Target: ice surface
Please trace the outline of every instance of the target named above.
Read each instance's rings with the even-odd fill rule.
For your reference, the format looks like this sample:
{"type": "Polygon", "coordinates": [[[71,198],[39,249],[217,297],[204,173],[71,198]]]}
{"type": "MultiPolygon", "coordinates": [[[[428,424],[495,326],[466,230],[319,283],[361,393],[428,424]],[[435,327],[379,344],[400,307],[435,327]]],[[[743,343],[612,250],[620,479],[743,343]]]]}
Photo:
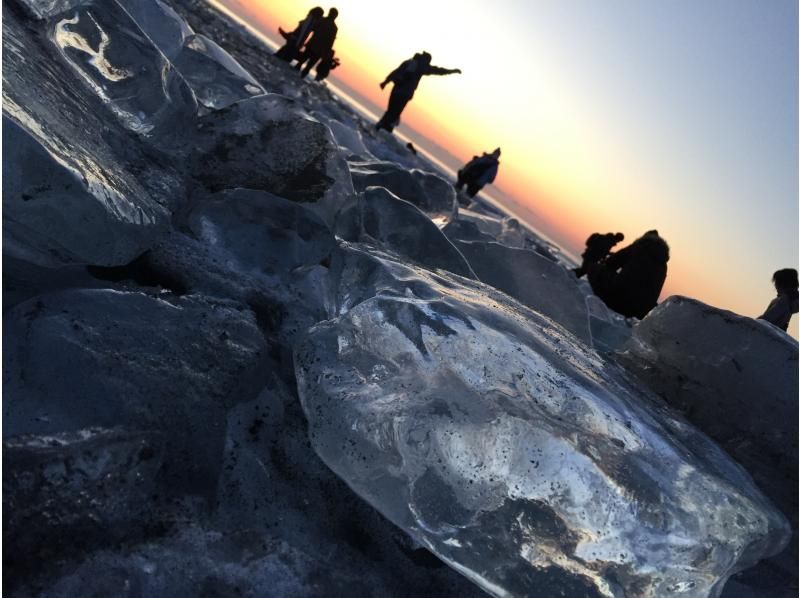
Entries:
{"type": "Polygon", "coordinates": [[[795,339],[766,323],[712,307],[690,298],[674,296],[664,301],[633,329],[633,337],[622,348],[622,362],[643,379],[671,404],[685,413],[688,419],[715,440],[748,469],[764,492],[796,523],[798,454],[798,344],[795,339]]]}
{"type": "Polygon", "coordinates": [[[460,240],[463,241],[473,241],[496,242],[496,238],[483,232],[474,222],[460,218],[456,218],[445,226],[441,231],[452,241],[460,240]]]}
{"type": "Polygon", "coordinates": [[[209,191],[240,187],[267,191],[290,200],[304,203],[331,225],[340,206],[353,192],[352,181],[347,166],[328,128],[305,114],[292,100],[274,94],[258,96],[238,102],[201,118],[192,145],[194,150],[190,167],[193,174],[209,191]]]}
{"type": "Polygon", "coordinates": [[[33,31],[39,24],[26,22],[9,6],[4,6],[3,31],[3,100],[5,153],[3,202],[6,210],[4,243],[7,255],[45,266],[73,263],[113,265],[128,262],[165,232],[170,210],[183,200],[183,183],[174,168],[148,144],[143,144],[110,113],[103,101],[82,84],[74,70],[62,60],[42,32],[33,31]]]}
{"type": "Polygon", "coordinates": [[[513,248],[493,242],[471,241],[456,241],[455,245],[468,261],[480,280],[510,295],[529,307],[553,320],[587,343],[591,342],[587,309],[584,296],[579,289],[575,276],[561,266],[529,250],[513,248]]]}
{"type": "Polygon", "coordinates": [[[3,446],[4,475],[3,480],[4,540],[15,547],[4,556],[4,575],[11,577],[22,575],[27,554],[57,555],[69,549],[73,538],[80,537],[83,543],[100,542],[106,544],[136,535],[150,517],[149,499],[155,487],[155,477],[163,458],[163,439],[154,432],[136,432],[114,429],[91,428],[74,432],[43,436],[22,436],[4,440],[3,446]]]}
{"type": "Polygon", "coordinates": [[[20,304],[4,316],[3,370],[4,374],[3,429],[5,439],[24,434],[50,434],[75,431],[94,426],[126,426],[134,429],[164,432],[172,486],[203,494],[213,488],[219,471],[225,431],[225,410],[237,402],[248,399],[245,389],[259,383],[258,360],[266,345],[252,314],[237,304],[188,297],[170,302],[138,293],[125,293],[109,290],[71,290],[44,295],[20,304]]]}
{"type": "Polygon", "coordinates": [[[66,11],[74,8],[86,2],[86,0],[16,0],[21,4],[28,14],[36,19],[47,19],[66,11]]]}
{"type": "Polygon", "coordinates": [[[199,103],[208,108],[220,109],[240,100],[263,94],[264,90],[256,80],[224,50],[211,40],[202,35],[195,34],[187,38],[181,51],[172,62],[192,89],[199,103]]]}
{"type": "Polygon", "coordinates": [[[337,218],[336,235],[346,240],[370,243],[430,269],[441,269],[470,278],[476,278],[475,273],[458,250],[419,208],[381,187],[370,187],[364,193],[354,197],[337,218]]]}
{"type": "Polygon", "coordinates": [[[79,153],[65,158],[54,154],[20,125],[4,115],[3,120],[3,208],[4,254],[44,266],[68,263],[76,263],[109,265],[126,263],[153,243],[157,237],[165,232],[169,214],[166,209],[143,194],[132,198],[131,193],[142,190],[129,178],[112,175],[79,153]]]}
{"type": "Polygon", "coordinates": [[[592,346],[599,351],[608,352],[614,351],[622,347],[630,338],[632,334],[632,323],[623,316],[609,309],[601,299],[592,294],[587,282],[582,281],[580,285],[582,291],[586,294],[585,298],[589,316],[589,324],[592,337],[592,346]],[[582,288],[585,283],[587,288],[582,288]]]}
{"type": "Polygon", "coordinates": [[[264,192],[245,189],[223,191],[197,202],[188,218],[188,226],[197,238],[218,250],[224,250],[228,257],[228,265],[245,273],[253,271],[269,274],[286,274],[298,267],[318,264],[328,258],[335,247],[334,238],[322,219],[302,205],[264,192]]]}
{"type": "MultiPolygon", "coordinates": [[[[478,596],[478,585],[496,594],[632,596],[717,593],[726,575],[781,547],[784,523],[735,464],[618,367],[556,324],[491,286],[448,273],[473,271],[437,228],[453,239],[473,241],[500,260],[494,269],[482,253],[476,259],[499,287],[525,277],[515,256],[525,248],[547,253],[547,243],[478,199],[458,214],[449,177],[362,118],[325,86],[302,81],[258,42],[202,2],[179,0],[173,5],[193,27],[158,0],[91,1],[23,0],[3,4],[3,96],[6,180],[4,382],[5,538],[16,549],[5,556],[4,589],[12,596],[262,596],[478,596]],[[222,81],[225,104],[248,92],[251,76],[268,92],[198,116],[187,78],[199,96],[222,81]],[[338,473],[328,468],[311,448],[295,378],[296,364],[317,447],[338,473]],[[356,195],[349,168],[361,190],[370,177],[418,206],[376,190],[356,195]],[[320,359],[295,363],[291,354],[302,337],[301,354],[320,359]],[[348,484],[399,524],[397,528],[353,492],[348,484]],[[178,56],[187,40],[204,50],[178,56]]],[[[552,269],[525,255],[535,273],[547,273],[549,285],[511,291],[572,327],[576,294],[552,269]]],[[[592,346],[606,352],[624,343],[632,329],[588,297],[592,346]]],[[[774,597],[797,580],[772,567],[775,558],[735,576],[736,588],[774,597]],[[751,584],[750,572],[773,585],[751,584]]],[[[749,467],[775,457],[744,432],[719,441],[749,467]]],[[[752,472],[763,489],[771,474],[788,472],[780,454],[775,464],[752,472]]]]}
{"type": "Polygon", "coordinates": [[[192,124],[197,110],[196,100],[186,83],[125,10],[114,1],[94,0],[62,15],[52,27],[51,38],[58,51],[88,87],[107,105],[126,127],[144,136],[163,137],[185,132],[186,128],[192,124]]]}
{"type": "Polygon", "coordinates": [[[351,155],[363,160],[365,158],[370,158],[371,154],[365,145],[362,137],[358,129],[344,124],[334,119],[327,119],[325,122],[329,127],[336,141],[339,146],[346,149],[351,155]]]}
{"type": "Polygon", "coordinates": [[[183,225],[185,232],[173,232],[131,264],[118,268],[92,269],[98,277],[108,280],[124,280],[151,286],[155,284],[179,294],[194,293],[212,297],[234,299],[248,305],[260,316],[278,326],[273,332],[286,342],[295,334],[327,316],[330,301],[327,280],[327,268],[336,249],[333,234],[316,214],[302,205],[262,191],[235,189],[195,198],[183,225]]]}
{"type": "Polygon", "coordinates": [[[309,421],[312,444],[326,463],[366,500],[452,566],[493,595],[546,595],[659,596],[675,593],[688,596],[718,595],[727,576],[784,546],[789,531],[785,520],[753,485],[748,475],[713,443],[667,411],[645,390],[531,311],[480,284],[438,276],[352,250],[353,268],[364,272],[384,269],[381,294],[358,304],[338,318],[316,325],[294,351],[298,388],[309,421]]]}
{"type": "Polygon", "coordinates": [[[460,208],[458,215],[458,220],[474,224],[481,232],[492,237],[492,239],[497,239],[503,231],[503,222],[502,218],[495,217],[477,212],[471,209],[460,208]]]}
{"type": "Polygon", "coordinates": [[[184,45],[184,41],[194,33],[190,26],[171,7],[160,0],[116,0],[120,4],[158,49],[171,61],[179,54],[184,45]]]}
{"type": "Polygon", "coordinates": [[[408,170],[393,163],[381,162],[351,162],[350,167],[356,189],[362,191],[371,186],[379,186],[387,189],[397,196],[415,205],[440,227],[453,220],[458,212],[458,206],[455,195],[455,191],[451,184],[437,175],[417,169],[408,170]]]}

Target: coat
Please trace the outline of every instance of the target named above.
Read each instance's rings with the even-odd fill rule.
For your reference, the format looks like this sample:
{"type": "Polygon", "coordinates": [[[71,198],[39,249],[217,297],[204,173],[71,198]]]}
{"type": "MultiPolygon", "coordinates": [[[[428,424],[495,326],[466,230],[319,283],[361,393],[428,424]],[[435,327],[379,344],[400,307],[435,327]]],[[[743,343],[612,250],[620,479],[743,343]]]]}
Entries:
{"type": "Polygon", "coordinates": [[[306,50],[309,54],[321,57],[327,55],[333,47],[337,35],[338,29],[334,19],[327,16],[321,19],[315,24],[312,37],[306,44],[306,50]]]}
{"type": "Polygon", "coordinates": [[[772,300],[763,314],[757,319],[762,319],[769,322],[785,331],[787,331],[792,314],[798,313],[798,291],[796,290],[792,293],[782,293],[772,300]]]}
{"type": "Polygon", "coordinates": [[[603,300],[609,308],[627,317],[644,318],[656,304],[666,278],[669,255],[669,246],[660,236],[647,234],[633,242],[634,243],[611,255],[603,262],[589,267],[589,281],[595,294],[603,300]]]}

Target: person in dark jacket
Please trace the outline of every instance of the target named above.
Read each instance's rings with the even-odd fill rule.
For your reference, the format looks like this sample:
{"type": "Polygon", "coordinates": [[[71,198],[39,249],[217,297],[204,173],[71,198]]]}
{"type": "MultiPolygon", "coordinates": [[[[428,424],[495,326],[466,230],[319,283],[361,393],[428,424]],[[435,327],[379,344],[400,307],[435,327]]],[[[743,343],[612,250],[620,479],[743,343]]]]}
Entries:
{"type": "Polygon", "coordinates": [[[444,75],[461,73],[461,69],[448,69],[431,65],[432,56],[426,52],[416,53],[412,58],[405,61],[387,76],[385,80],[379,84],[382,90],[390,81],[394,84],[389,100],[387,111],[375,125],[376,129],[384,129],[390,132],[399,124],[401,114],[409,101],[412,99],[422,77],[426,75],[444,75]]]}
{"type": "Polygon", "coordinates": [[[312,68],[321,60],[326,56],[330,54],[334,44],[338,30],[335,20],[338,15],[338,10],[335,8],[330,8],[327,15],[315,23],[312,37],[306,44],[298,63],[295,68],[299,70],[305,65],[301,72],[301,77],[306,77],[312,68]]]}
{"type": "Polygon", "coordinates": [[[482,187],[494,181],[498,172],[499,164],[500,148],[496,148],[491,154],[483,153],[481,157],[474,156],[457,174],[456,189],[459,190],[466,185],[466,192],[469,197],[473,197],[480,191],[482,187]]]}
{"type": "Polygon", "coordinates": [[[777,294],[776,298],[771,301],[766,310],[758,319],[762,319],[769,322],[785,331],[787,331],[792,314],[798,313],[798,272],[794,269],[782,269],[775,272],[772,278],[777,294]]]}
{"type": "Polygon", "coordinates": [[[315,24],[323,17],[325,11],[320,7],[315,7],[310,10],[305,19],[301,20],[293,31],[288,33],[279,27],[279,32],[285,40],[285,44],[275,53],[277,57],[287,62],[300,58],[301,54],[301,49],[308,39],[312,32],[315,24]]]}
{"type": "Polygon", "coordinates": [[[586,240],[586,248],[582,255],[582,263],[580,267],[573,269],[574,274],[579,278],[586,274],[589,265],[599,262],[608,256],[612,248],[624,239],[623,233],[609,233],[604,234],[594,233],[586,240]]]}
{"type": "Polygon", "coordinates": [[[331,70],[337,68],[340,64],[339,58],[335,57],[335,52],[332,48],[329,53],[321,60],[317,66],[316,71],[315,81],[322,81],[329,75],[331,70]]]}
{"type": "Polygon", "coordinates": [[[593,291],[611,309],[627,317],[644,318],[656,304],[666,278],[669,255],[669,247],[656,230],[651,230],[628,246],[600,261],[588,266],[588,278],[593,291]]]}

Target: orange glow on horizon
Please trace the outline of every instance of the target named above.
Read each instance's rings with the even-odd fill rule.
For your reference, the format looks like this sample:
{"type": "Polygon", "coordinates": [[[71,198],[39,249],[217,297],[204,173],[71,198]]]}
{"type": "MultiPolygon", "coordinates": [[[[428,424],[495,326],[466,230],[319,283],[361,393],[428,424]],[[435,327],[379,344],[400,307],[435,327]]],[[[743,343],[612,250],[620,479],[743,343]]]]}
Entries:
{"type": "MultiPolygon", "coordinates": [[[[505,156],[512,155],[513,159],[501,159],[502,166],[495,184],[501,190],[514,197],[525,207],[535,212],[542,220],[540,228],[558,231],[558,237],[572,253],[580,253],[591,218],[583,215],[585,205],[580,202],[582,210],[578,211],[553,198],[565,196],[563,172],[547,165],[543,166],[537,156],[526,159],[526,151],[516,147],[509,151],[511,144],[496,140],[488,122],[475,122],[472,116],[458,109],[458,104],[443,106],[435,99],[427,98],[426,88],[447,83],[447,77],[427,77],[404,112],[402,122],[422,136],[435,142],[461,161],[466,162],[471,156],[498,146],[503,147],[505,156]],[[462,123],[471,123],[466,128],[462,123]]],[[[378,85],[391,70],[413,54],[413,50],[391,62],[373,52],[356,38],[340,34],[343,26],[340,22],[340,33],[336,42],[336,51],[343,64],[331,74],[331,78],[342,82],[381,109],[385,109],[392,86],[381,91],[378,85]]],[[[271,2],[268,7],[258,2],[237,3],[237,7],[262,29],[276,37],[277,27],[292,29],[305,14],[294,2],[271,2]]],[[[460,66],[445,64],[447,68],[460,66]]],[[[337,22],[343,20],[341,14],[337,22]]]]}
{"type": "MultiPolygon", "coordinates": [[[[597,230],[627,230],[625,245],[647,230],[640,227],[638,213],[621,218],[617,213],[603,214],[602,206],[582,194],[580,185],[571,183],[574,171],[553,162],[546,155],[538,154],[512,140],[503,142],[499,140],[495,144],[503,147],[504,153],[495,186],[535,213],[539,220],[535,224],[543,230],[557,231],[557,238],[567,250],[579,256],[589,234],[597,230]],[[514,159],[504,159],[511,154],[514,159]]],[[[435,97],[427,98],[426,88],[447,77],[427,77],[404,112],[402,122],[424,137],[433,141],[464,162],[480,151],[490,151],[495,145],[485,143],[494,136],[487,123],[475,122],[471,115],[462,113],[456,105],[442,106],[435,97]],[[469,121],[470,127],[462,126],[469,121]]],[[[345,22],[340,14],[340,33],[336,42],[336,51],[343,64],[330,75],[363,96],[380,109],[385,109],[391,87],[381,90],[378,85],[391,70],[412,54],[398,56],[394,63],[377,55],[356,38],[340,34],[345,22]]],[[[258,2],[238,4],[264,31],[277,32],[278,26],[291,29],[305,15],[294,2],[282,1],[258,8],[258,2]]],[[[680,265],[673,245],[673,257],[670,261],[668,278],[662,296],[677,294],[711,297],[724,304],[723,298],[708,285],[704,277],[680,265]]],[[[463,67],[459,65],[441,64],[449,68],[463,67]]],[[[759,309],[754,304],[750,313],[759,309]]],[[[669,234],[662,233],[669,242],[669,234]]]]}
{"type": "MultiPolygon", "coordinates": [[[[743,291],[739,281],[724,274],[731,255],[706,245],[703,264],[696,263],[697,233],[685,214],[672,209],[673,198],[684,192],[701,200],[703,189],[660,186],[659,172],[631,145],[625,145],[627,131],[619,129],[603,112],[592,112],[593,104],[576,95],[570,73],[559,70],[559,63],[545,44],[525,58],[535,78],[517,78],[503,90],[482,88],[480,72],[493,67],[465,50],[469,31],[429,47],[406,22],[382,22],[375,27],[352,7],[344,11],[340,5],[339,32],[335,47],[342,64],[330,77],[365,98],[381,111],[386,107],[392,85],[381,91],[379,84],[387,74],[416,51],[430,49],[435,65],[464,70],[464,74],[425,78],[403,114],[400,132],[406,125],[421,137],[428,139],[462,162],[481,152],[502,147],[501,167],[494,186],[536,217],[529,223],[550,236],[569,253],[580,255],[585,239],[593,232],[620,231],[626,234],[624,246],[651,228],[657,228],[671,246],[669,273],[662,297],[680,293],[744,315],[758,316],[772,295],[769,266],[764,270],[763,285],[751,292],[743,291]],[[408,39],[398,42],[397,31],[402,28],[408,39]],[[520,85],[527,95],[514,93],[520,85]],[[460,64],[462,54],[472,57],[460,64]]],[[[292,30],[311,5],[283,0],[217,0],[273,39],[277,39],[277,26],[292,30]]],[[[496,40],[495,54],[506,50],[506,40],[496,40]]],[[[654,142],[652,154],[672,149],[654,142]]],[[[365,3],[352,5],[368,13],[365,3]]],[[[798,323],[795,316],[790,330],[795,331],[798,323]]]]}

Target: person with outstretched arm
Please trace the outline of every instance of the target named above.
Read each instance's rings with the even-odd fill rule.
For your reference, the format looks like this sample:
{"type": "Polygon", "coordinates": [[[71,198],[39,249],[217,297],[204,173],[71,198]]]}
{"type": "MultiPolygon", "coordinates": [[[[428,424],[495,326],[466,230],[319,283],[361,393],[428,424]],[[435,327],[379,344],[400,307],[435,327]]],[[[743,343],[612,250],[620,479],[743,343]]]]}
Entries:
{"type": "Polygon", "coordinates": [[[427,52],[422,52],[414,55],[414,57],[405,61],[391,73],[379,84],[382,90],[390,82],[394,84],[389,100],[387,111],[376,124],[376,129],[384,129],[390,132],[399,124],[400,116],[408,102],[412,99],[422,77],[426,75],[444,75],[461,73],[461,69],[448,69],[431,65],[432,56],[427,52]]]}

